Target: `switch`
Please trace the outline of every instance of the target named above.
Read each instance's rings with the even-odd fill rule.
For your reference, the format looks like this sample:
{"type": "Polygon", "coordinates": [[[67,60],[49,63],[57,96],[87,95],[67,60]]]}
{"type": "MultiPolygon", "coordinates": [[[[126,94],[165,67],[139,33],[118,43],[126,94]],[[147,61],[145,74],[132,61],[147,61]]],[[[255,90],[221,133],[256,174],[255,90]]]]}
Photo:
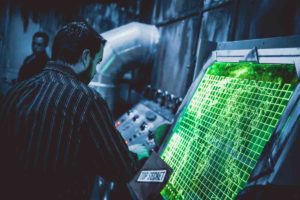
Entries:
{"type": "Polygon", "coordinates": [[[135,115],[132,119],[134,121],[136,121],[139,117],[139,115],[135,115]]]}
{"type": "Polygon", "coordinates": [[[162,98],[161,106],[167,106],[168,102],[169,95],[168,91],[165,91],[164,93],[163,91],[162,98]]]}
{"type": "Polygon", "coordinates": [[[162,94],[163,96],[162,90],[158,89],[159,90],[156,90],[154,99],[156,103],[157,102],[159,104],[163,103],[162,102],[162,94]]]}
{"type": "Polygon", "coordinates": [[[183,100],[182,98],[176,98],[175,102],[175,106],[173,110],[173,113],[176,113],[181,104],[183,100]]]}
{"type": "Polygon", "coordinates": [[[150,140],[154,139],[154,135],[155,135],[153,131],[149,130],[148,137],[149,141],[150,140]]]}
{"type": "Polygon", "coordinates": [[[140,127],[140,128],[143,132],[147,126],[147,123],[143,122],[140,127]]]}
{"type": "Polygon", "coordinates": [[[175,96],[172,94],[171,93],[168,97],[168,101],[167,108],[171,110],[173,110],[173,108],[174,108],[176,103],[175,100],[175,96]]]}

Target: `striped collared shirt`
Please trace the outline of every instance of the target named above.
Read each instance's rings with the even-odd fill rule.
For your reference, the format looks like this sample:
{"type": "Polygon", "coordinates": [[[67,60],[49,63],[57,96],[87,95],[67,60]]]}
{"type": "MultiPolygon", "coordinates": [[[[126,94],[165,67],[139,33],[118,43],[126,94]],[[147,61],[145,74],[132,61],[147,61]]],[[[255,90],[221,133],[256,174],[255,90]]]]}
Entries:
{"type": "MultiPolygon", "coordinates": [[[[0,116],[1,118],[0,126],[2,147],[5,153],[9,169],[6,169],[16,174],[20,171],[32,175],[38,174],[43,176],[58,177],[57,179],[53,178],[58,185],[63,185],[67,187],[69,177],[74,178],[74,174],[78,175],[80,181],[76,183],[77,187],[68,193],[83,191],[84,194],[75,194],[76,198],[81,199],[86,198],[90,191],[95,175],[99,175],[109,180],[113,180],[120,183],[124,183],[132,177],[136,169],[136,163],[118,131],[115,129],[111,115],[105,102],[98,93],[79,81],[77,76],[71,68],[55,62],[49,62],[41,73],[31,78],[16,85],[11,89],[3,100],[0,116]]],[[[73,197],[63,197],[64,193],[59,195],[64,199],[73,197]]],[[[56,190],[63,193],[61,188],[56,190]]],[[[44,178],[40,179],[36,179],[44,182],[44,178]]],[[[50,180],[48,184],[53,184],[50,180]]]]}

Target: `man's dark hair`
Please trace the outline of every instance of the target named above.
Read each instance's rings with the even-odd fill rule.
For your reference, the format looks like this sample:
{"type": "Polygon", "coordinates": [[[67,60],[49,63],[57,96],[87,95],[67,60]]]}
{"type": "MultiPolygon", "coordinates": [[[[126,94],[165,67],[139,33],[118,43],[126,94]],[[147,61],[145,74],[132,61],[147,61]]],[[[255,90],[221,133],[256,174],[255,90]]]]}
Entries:
{"type": "Polygon", "coordinates": [[[59,30],[54,39],[52,50],[52,60],[60,60],[66,62],[70,64],[75,64],[79,59],[84,49],[88,49],[91,51],[91,55],[95,57],[95,54],[101,50],[99,49],[104,47],[106,40],[101,37],[94,29],[84,22],[72,22],[63,27],[59,30]]]}
{"type": "Polygon", "coordinates": [[[49,35],[48,37],[47,33],[43,32],[37,32],[33,35],[33,39],[34,38],[40,37],[44,39],[45,45],[46,47],[48,45],[49,39],[49,35]]]}

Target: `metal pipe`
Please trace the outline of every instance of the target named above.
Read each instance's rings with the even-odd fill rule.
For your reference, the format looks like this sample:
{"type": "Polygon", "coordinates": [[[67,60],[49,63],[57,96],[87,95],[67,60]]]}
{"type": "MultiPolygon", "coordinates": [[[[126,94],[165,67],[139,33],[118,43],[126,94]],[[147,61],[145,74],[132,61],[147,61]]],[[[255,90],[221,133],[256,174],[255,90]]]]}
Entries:
{"type": "Polygon", "coordinates": [[[115,98],[116,94],[117,82],[118,78],[121,78],[130,68],[128,67],[138,67],[149,63],[153,60],[156,49],[159,39],[159,34],[158,30],[154,25],[150,25],[134,22],[128,24],[114,29],[101,34],[107,41],[104,49],[104,53],[102,62],[96,67],[97,73],[90,84],[90,86],[95,88],[102,96],[107,102],[110,109],[114,111],[115,98]],[[134,62],[135,66],[129,66],[134,62]]]}

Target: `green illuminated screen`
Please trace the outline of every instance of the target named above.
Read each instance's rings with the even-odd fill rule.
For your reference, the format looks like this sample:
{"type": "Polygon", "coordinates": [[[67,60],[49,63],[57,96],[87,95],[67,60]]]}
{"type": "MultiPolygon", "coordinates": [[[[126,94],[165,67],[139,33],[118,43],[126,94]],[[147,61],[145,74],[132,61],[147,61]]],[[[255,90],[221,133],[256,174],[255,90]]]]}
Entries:
{"type": "Polygon", "coordinates": [[[176,123],[172,131],[172,135],[162,154],[162,159],[170,165],[174,171],[168,183],[161,193],[164,199],[218,199],[222,200],[229,199],[234,199],[245,186],[266,144],[272,135],[293,93],[297,80],[294,65],[284,64],[261,64],[245,62],[239,63],[217,63],[208,68],[198,87],[176,123]]]}

